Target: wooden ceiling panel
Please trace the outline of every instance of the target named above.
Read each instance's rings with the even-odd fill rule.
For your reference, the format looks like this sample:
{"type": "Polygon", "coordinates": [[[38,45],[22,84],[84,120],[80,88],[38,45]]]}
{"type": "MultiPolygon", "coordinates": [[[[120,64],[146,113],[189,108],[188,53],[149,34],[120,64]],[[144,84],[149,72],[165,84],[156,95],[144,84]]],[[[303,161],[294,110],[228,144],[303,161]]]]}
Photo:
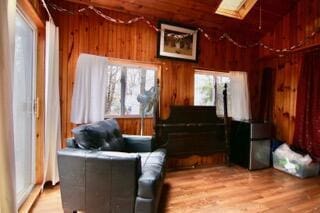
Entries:
{"type": "Polygon", "coordinates": [[[254,39],[258,39],[267,32],[271,31],[277,22],[295,6],[298,0],[270,0],[266,1],[259,0],[243,20],[239,20],[215,14],[214,12],[222,0],[66,0],[66,1],[88,5],[91,5],[102,8],[116,11],[133,15],[144,16],[150,18],[163,19],[189,26],[195,26],[213,29],[223,32],[236,33],[246,36],[250,35],[254,39]],[[261,4],[262,24],[262,29],[259,30],[260,3],[261,4]]]}

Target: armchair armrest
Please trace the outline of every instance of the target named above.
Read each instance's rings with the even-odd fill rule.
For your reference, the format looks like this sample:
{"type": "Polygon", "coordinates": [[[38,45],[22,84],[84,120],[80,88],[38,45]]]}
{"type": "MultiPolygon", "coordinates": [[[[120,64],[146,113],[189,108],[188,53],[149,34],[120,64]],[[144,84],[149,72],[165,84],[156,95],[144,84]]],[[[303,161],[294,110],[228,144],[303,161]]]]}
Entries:
{"type": "Polygon", "coordinates": [[[123,134],[123,138],[124,138],[126,152],[152,152],[154,148],[154,138],[151,136],[130,135],[129,135],[123,134]]]}

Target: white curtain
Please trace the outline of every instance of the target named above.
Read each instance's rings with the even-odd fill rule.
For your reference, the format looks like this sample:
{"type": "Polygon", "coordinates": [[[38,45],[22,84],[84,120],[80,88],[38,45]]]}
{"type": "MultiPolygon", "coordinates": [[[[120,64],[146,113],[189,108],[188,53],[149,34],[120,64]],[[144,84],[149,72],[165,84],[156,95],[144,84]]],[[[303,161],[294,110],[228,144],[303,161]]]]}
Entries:
{"type": "Polygon", "coordinates": [[[14,32],[15,22],[16,4],[16,0],[0,0],[0,22],[1,26],[0,37],[0,68],[1,66],[0,74],[0,172],[1,176],[0,181],[0,213],[17,212],[16,205],[15,174],[14,147],[13,130],[12,94],[12,81],[14,53],[14,38],[15,40],[14,32]]]}
{"type": "Polygon", "coordinates": [[[76,77],[73,91],[71,111],[71,122],[77,124],[86,123],[90,123],[105,119],[104,118],[105,108],[106,81],[108,73],[105,69],[108,69],[108,59],[105,57],[98,56],[86,54],[81,54],[78,59],[77,63],[76,72],[76,77]]]}
{"type": "Polygon", "coordinates": [[[44,159],[44,180],[43,184],[48,181],[51,181],[54,186],[59,180],[57,162],[57,152],[61,147],[61,139],[60,116],[60,108],[59,85],[59,29],[54,24],[51,20],[48,22],[46,22],[46,42],[45,65],[45,74],[46,78],[45,83],[45,98],[46,96],[45,105],[45,136],[44,159]]]}
{"type": "Polygon", "coordinates": [[[231,80],[230,84],[231,104],[231,108],[230,113],[231,117],[235,120],[247,120],[251,118],[250,104],[250,100],[248,86],[247,73],[245,72],[230,72],[229,75],[231,80]]]}

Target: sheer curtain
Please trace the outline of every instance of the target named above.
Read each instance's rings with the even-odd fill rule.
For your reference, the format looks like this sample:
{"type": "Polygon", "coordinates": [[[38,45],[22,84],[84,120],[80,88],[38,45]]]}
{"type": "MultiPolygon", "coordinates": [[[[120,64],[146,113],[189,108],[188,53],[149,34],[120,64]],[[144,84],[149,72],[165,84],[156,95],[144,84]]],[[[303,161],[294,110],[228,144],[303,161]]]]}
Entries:
{"type": "Polygon", "coordinates": [[[231,105],[230,116],[235,120],[246,120],[251,119],[250,102],[248,87],[247,73],[245,72],[235,72],[233,71],[229,73],[229,74],[231,81],[229,91],[230,89],[231,99],[231,105]]]}
{"type": "Polygon", "coordinates": [[[45,126],[44,169],[44,180],[43,184],[47,181],[51,181],[54,186],[59,180],[57,162],[57,157],[56,153],[61,147],[61,139],[60,116],[60,108],[59,85],[59,29],[54,24],[51,20],[46,23],[46,43],[45,66],[45,73],[46,77],[45,88],[45,126]]]}
{"type": "Polygon", "coordinates": [[[89,123],[97,121],[104,120],[105,109],[106,85],[107,80],[109,72],[105,72],[108,68],[108,59],[105,57],[98,56],[86,54],[81,54],[78,59],[77,63],[76,74],[76,78],[73,91],[71,111],[71,122],[77,124],[85,123],[89,123]]]}
{"type": "Polygon", "coordinates": [[[12,98],[12,79],[13,67],[14,45],[14,30],[15,22],[16,4],[15,0],[0,0],[0,21],[1,25],[0,38],[0,65],[1,69],[0,74],[0,172],[1,176],[0,181],[0,213],[13,212],[17,212],[16,205],[15,175],[14,151],[13,128],[12,98]]]}

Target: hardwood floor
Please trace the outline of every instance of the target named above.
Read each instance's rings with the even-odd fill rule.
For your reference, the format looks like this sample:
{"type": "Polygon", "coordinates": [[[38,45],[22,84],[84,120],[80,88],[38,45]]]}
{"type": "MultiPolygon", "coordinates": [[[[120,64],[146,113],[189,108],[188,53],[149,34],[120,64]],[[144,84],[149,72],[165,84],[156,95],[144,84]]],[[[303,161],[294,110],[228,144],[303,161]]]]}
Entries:
{"type": "MultiPolygon", "coordinates": [[[[228,167],[222,167],[217,167],[168,172],[163,191],[163,196],[160,205],[161,212],[181,212],[185,213],[198,212],[204,213],[217,212],[229,213],[252,212],[320,212],[320,177],[305,179],[300,179],[286,174],[271,168],[264,170],[250,172],[245,169],[236,166],[228,167]]],[[[59,186],[45,190],[33,208],[32,212],[56,212],[54,213],[63,212],[61,205],[59,186]]]]}

